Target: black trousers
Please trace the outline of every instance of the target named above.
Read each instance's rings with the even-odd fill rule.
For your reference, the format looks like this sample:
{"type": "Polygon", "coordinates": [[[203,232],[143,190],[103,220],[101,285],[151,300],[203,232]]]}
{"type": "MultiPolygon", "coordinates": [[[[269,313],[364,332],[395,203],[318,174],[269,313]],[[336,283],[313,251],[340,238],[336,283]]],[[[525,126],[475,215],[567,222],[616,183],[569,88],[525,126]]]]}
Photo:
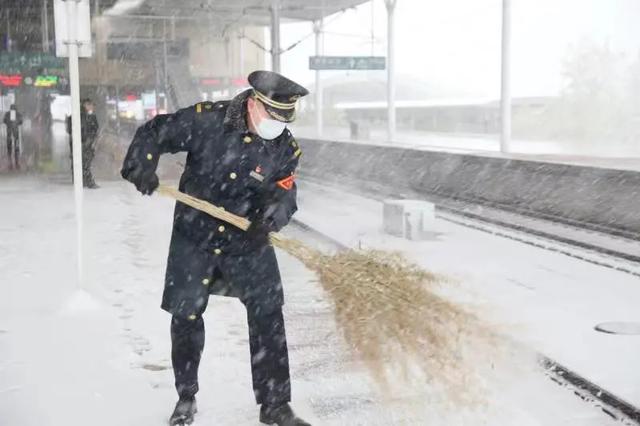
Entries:
{"type": "MultiPolygon", "coordinates": [[[[253,388],[257,404],[278,405],[291,401],[291,391],[288,353],[283,315],[281,307],[271,312],[263,312],[246,305],[249,334],[253,388]]],[[[174,316],[171,323],[172,357],[176,389],[180,397],[188,397],[193,396],[199,391],[198,380],[198,369],[205,340],[204,322],[202,317],[198,317],[194,320],[184,319],[174,316]]]]}
{"type": "Polygon", "coordinates": [[[13,155],[17,166],[19,162],[20,153],[19,132],[18,128],[13,128],[7,127],[7,146],[9,162],[11,165],[12,159],[13,155]]]}

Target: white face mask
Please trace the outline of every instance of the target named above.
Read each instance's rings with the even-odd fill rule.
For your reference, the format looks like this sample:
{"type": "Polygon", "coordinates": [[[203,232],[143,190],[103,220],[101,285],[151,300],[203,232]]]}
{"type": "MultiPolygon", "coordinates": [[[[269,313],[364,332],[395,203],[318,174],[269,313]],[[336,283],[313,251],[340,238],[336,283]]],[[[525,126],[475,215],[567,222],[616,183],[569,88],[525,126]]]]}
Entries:
{"type": "Polygon", "coordinates": [[[255,127],[260,137],[266,140],[271,140],[276,138],[281,135],[284,131],[286,127],[286,123],[275,120],[269,119],[264,119],[255,127]]]}
{"type": "Polygon", "coordinates": [[[252,122],[259,136],[263,139],[268,140],[272,140],[276,138],[281,135],[284,131],[287,125],[286,123],[280,121],[269,119],[262,119],[257,125],[253,118],[253,114],[250,113],[249,115],[252,122]]]}

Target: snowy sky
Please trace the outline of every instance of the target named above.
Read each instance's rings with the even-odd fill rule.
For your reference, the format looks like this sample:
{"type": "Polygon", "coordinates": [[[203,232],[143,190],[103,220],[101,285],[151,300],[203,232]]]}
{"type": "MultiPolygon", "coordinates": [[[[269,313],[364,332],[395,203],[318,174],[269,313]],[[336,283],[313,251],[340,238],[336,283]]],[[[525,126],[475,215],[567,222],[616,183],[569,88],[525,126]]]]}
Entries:
{"type": "MultiPolygon", "coordinates": [[[[480,96],[496,96],[499,92],[500,60],[501,0],[398,0],[397,13],[397,66],[398,78],[415,78],[454,92],[480,96]]],[[[571,45],[584,39],[609,42],[613,49],[625,52],[630,57],[637,55],[640,47],[640,2],[636,0],[513,0],[513,83],[515,96],[532,96],[556,93],[561,85],[561,70],[562,60],[571,45]]],[[[325,55],[386,55],[386,13],[383,0],[375,0],[357,8],[328,18],[324,47],[325,55]],[[375,43],[371,43],[372,27],[375,43]]],[[[282,72],[307,84],[314,82],[314,73],[308,70],[308,57],[315,54],[315,40],[312,35],[294,49],[284,54],[282,61],[282,72]]],[[[311,33],[311,23],[290,23],[282,27],[282,48],[286,47],[311,33]]],[[[335,72],[324,72],[324,76],[332,76],[335,72]]]]}

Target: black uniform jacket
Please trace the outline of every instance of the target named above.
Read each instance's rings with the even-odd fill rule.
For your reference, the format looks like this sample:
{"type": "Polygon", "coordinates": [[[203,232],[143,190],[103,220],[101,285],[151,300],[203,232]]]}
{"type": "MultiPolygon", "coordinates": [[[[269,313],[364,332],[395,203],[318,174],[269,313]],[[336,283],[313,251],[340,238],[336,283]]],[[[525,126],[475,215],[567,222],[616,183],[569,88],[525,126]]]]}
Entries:
{"type": "MultiPolygon", "coordinates": [[[[81,111],[80,119],[81,125],[81,139],[83,148],[92,148],[96,138],[98,134],[99,126],[97,118],[94,114],[89,114],[84,111],[81,111]]],[[[66,130],[71,137],[72,133],[72,117],[67,115],[66,120],[66,130]]]]}
{"type": "MultiPolygon", "coordinates": [[[[247,90],[230,101],[203,102],[167,115],[159,115],[138,129],[125,158],[122,174],[128,180],[137,174],[155,172],[160,154],[187,151],[187,162],[178,187],[181,191],[225,209],[234,214],[252,219],[258,217],[267,218],[277,231],[286,225],[297,208],[294,174],[301,151],[288,128],[276,140],[266,141],[248,130],[246,122],[246,102],[251,92],[247,90]]],[[[162,308],[180,317],[194,318],[206,309],[209,293],[238,297],[246,304],[258,309],[270,310],[283,304],[283,293],[276,257],[267,235],[251,236],[238,228],[178,202],[175,208],[173,231],[167,266],[162,308]]]]}
{"type": "Polygon", "coordinates": [[[21,113],[16,111],[16,120],[12,122],[11,118],[10,111],[7,111],[4,116],[3,122],[7,127],[9,130],[13,130],[13,131],[17,130],[19,126],[23,124],[23,118],[21,113]]]}

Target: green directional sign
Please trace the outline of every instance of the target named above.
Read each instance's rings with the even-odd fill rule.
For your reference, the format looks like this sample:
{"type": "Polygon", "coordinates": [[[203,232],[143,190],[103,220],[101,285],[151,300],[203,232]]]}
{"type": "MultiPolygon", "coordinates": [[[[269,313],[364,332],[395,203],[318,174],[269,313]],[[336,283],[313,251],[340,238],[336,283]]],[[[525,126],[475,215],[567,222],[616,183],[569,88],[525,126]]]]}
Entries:
{"type": "Polygon", "coordinates": [[[58,58],[48,53],[32,52],[27,53],[19,52],[3,52],[0,56],[0,71],[5,72],[10,72],[21,73],[35,69],[60,70],[64,72],[65,68],[65,60],[62,58],[58,58]]]}
{"type": "Polygon", "coordinates": [[[386,69],[386,57],[368,56],[313,56],[309,58],[309,68],[312,70],[382,70],[386,69]]]}

